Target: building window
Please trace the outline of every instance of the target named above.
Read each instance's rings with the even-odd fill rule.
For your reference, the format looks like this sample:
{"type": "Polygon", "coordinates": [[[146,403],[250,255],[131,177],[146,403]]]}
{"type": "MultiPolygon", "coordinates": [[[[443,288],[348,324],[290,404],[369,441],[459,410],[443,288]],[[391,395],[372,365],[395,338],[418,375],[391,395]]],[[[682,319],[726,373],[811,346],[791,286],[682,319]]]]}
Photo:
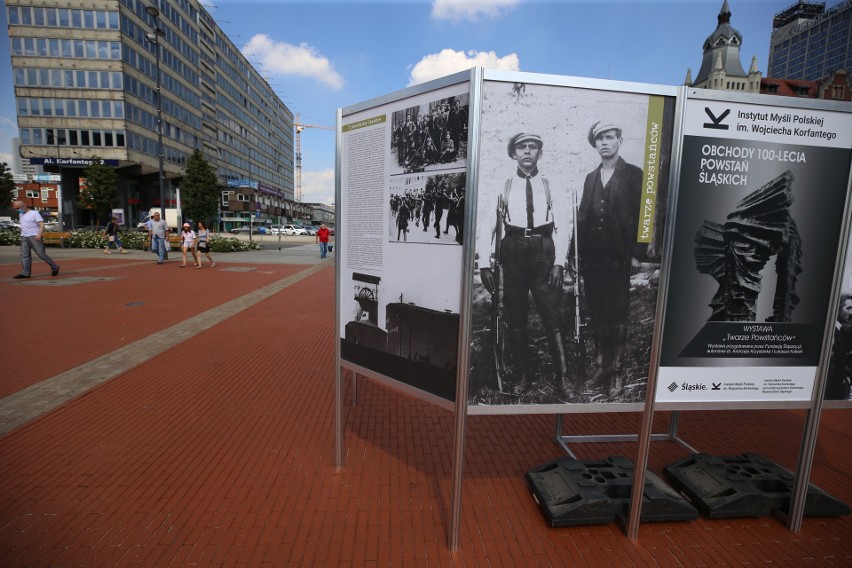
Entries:
{"type": "Polygon", "coordinates": [[[48,201],[49,195],[49,191],[51,190],[44,188],[46,189],[41,189],[41,200],[44,204],[48,201]]]}
{"type": "Polygon", "coordinates": [[[833,85],[832,88],[832,98],[835,99],[842,100],[844,97],[844,86],[840,85],[833,85]]]}

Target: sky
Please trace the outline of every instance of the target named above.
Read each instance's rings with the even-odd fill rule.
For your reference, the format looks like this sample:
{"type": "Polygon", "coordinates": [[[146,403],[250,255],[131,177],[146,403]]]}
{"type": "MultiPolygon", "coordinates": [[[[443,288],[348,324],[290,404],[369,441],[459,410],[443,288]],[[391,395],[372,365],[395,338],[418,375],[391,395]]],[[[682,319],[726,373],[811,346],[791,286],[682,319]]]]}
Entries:
{"type": "MultiPolygon", "coordinates": [[[[671,85],[682,84],[690,67],[695,78],[701,63],[703,42],[714,30],[723,0],[409,0],[367,2],[349,0],[201,0],[221,28],[242,51],[304,125],[334,126],[338,109],[386,95],[429,80],[477,66],[493,69],[671,85]]],[[[758,69],[766,75],[772,17],[796,0],[727,0],[732,13],[731,25],[742,34],[741,62],[746,70],[756,55],[758,69]]],[[[335,132],[310,126],[301,135],[303,201],[334,203],[335,132]]],[[[0,160],[11,164],[11,138],[18,136],[8,40],[0,43],[0,160]]],[[[0,26],[7,27],[5,10],[0,10],[0,26]]],[[[827,8],[841,0],[827,0],[827,8]]]]}

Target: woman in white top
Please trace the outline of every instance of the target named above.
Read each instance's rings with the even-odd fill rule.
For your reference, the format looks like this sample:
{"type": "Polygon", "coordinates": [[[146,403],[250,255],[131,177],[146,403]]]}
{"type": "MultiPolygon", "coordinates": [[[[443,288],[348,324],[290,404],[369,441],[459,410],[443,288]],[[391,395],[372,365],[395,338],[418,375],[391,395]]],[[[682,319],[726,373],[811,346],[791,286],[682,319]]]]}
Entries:
{"type": "Polygon", "coordinates": [[[197,239],[198,263],[197,268],[201,268],[201,257],[203,253],[210,262],[211,268],[216,266],[216,264],[213,260],[209,252],[210,240],[212,236],[212,232],[206,228],[206,224],[202,221],[197,222],[197,239]]]}
{"type": "Polygon", "coordinates": [[[201,268],[200,263],[195,248],[196,235],[189,223],[184,223],[181,235],[181,244],[183,263],[179,266],[182,268],[186,266],[187,256],[187,252],[191,252],[194,262],[196,268],[201,268]]]}

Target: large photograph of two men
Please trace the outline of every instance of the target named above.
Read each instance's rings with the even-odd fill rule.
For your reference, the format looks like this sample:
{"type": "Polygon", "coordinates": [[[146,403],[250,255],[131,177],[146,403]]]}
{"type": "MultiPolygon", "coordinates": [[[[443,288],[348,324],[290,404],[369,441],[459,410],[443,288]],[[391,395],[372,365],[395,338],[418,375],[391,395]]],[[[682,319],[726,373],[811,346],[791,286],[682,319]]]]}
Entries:
{"type": "Polygon", "coordinates": [[[469,403],[473,405],[518,405],[608,403],[636,403],[645,399],[664,227],[675,98],[642,93],[526,83],[487,81],[483,85],[477,194],[475,261],[471,322],[469,403]],[[653,196],[642,193],[650,186],[653,196]]]}

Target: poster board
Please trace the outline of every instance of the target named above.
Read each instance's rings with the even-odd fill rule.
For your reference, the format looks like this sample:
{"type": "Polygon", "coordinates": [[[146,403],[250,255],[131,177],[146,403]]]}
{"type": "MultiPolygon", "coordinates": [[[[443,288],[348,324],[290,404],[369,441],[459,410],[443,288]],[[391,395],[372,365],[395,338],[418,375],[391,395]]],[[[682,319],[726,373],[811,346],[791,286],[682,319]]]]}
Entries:
{"type": "Polygon", "coordinates": [[[725,96],[690,90],[684,105],[683,136],[677,201],[656,400],[660,409],[756,407],[806,407],[810,406],[823,337],[848,192],[852,141],[852,114],[840,106],[778,97],[725,96]]]}
{"type": "Polygon", "coordinates": [[[470,288],[469,414],[487,414],[625,411],[640,411],[645,397],[651,337],[653,332],[671,150],[676,89],[662,86],[486,70],[484,74],[478,143],[473,282],[470,288]],[[533,141],[540,145],[531,182],[533,218],[527,223],[524,203],[525,179],[517,175],[528,158],[515,154],[514,144],[521,133],[522,143],[533,141]],[[604,160],[595,143],[595,124],[603,135],[614,133],[609,163],[618,163],[600,208],[591,199],[602,190],[595,186],[604,160]],[[502,288],[490,291],[482,276],[484,272],[502,273],[502,288]],[[561,267],[562,280],[553,286],[550,279],[553,266],[561,267]],[[619,299],[615,310],[600,310],[613,296],[619,299]],[[612,363],[612,376],[597,380],[606,364],[612,363]],[[501,243],[500,261],[495,263],[496,243],[501,243]],[[498,218],[502,237],[496,238],[498,218]]]}
{"type": "Polygon", "coordinates": [[[337,234],[338,330],[340,360],[347,365],[410,394],[449,408],[455,399],[461,293],[465,190],[467,173],[468,113],[470,102],[470,73],[462,73],[341,110],[338,152],[339,177],[337,234]]]}
{"type": "Polygon", "coordinates": [[[841,280],[838,301],[838,307],[835,318],[825,386],[823,408],[852,408],[852,240],[848,240],[846,248],[846,257],[841,280]]]}

